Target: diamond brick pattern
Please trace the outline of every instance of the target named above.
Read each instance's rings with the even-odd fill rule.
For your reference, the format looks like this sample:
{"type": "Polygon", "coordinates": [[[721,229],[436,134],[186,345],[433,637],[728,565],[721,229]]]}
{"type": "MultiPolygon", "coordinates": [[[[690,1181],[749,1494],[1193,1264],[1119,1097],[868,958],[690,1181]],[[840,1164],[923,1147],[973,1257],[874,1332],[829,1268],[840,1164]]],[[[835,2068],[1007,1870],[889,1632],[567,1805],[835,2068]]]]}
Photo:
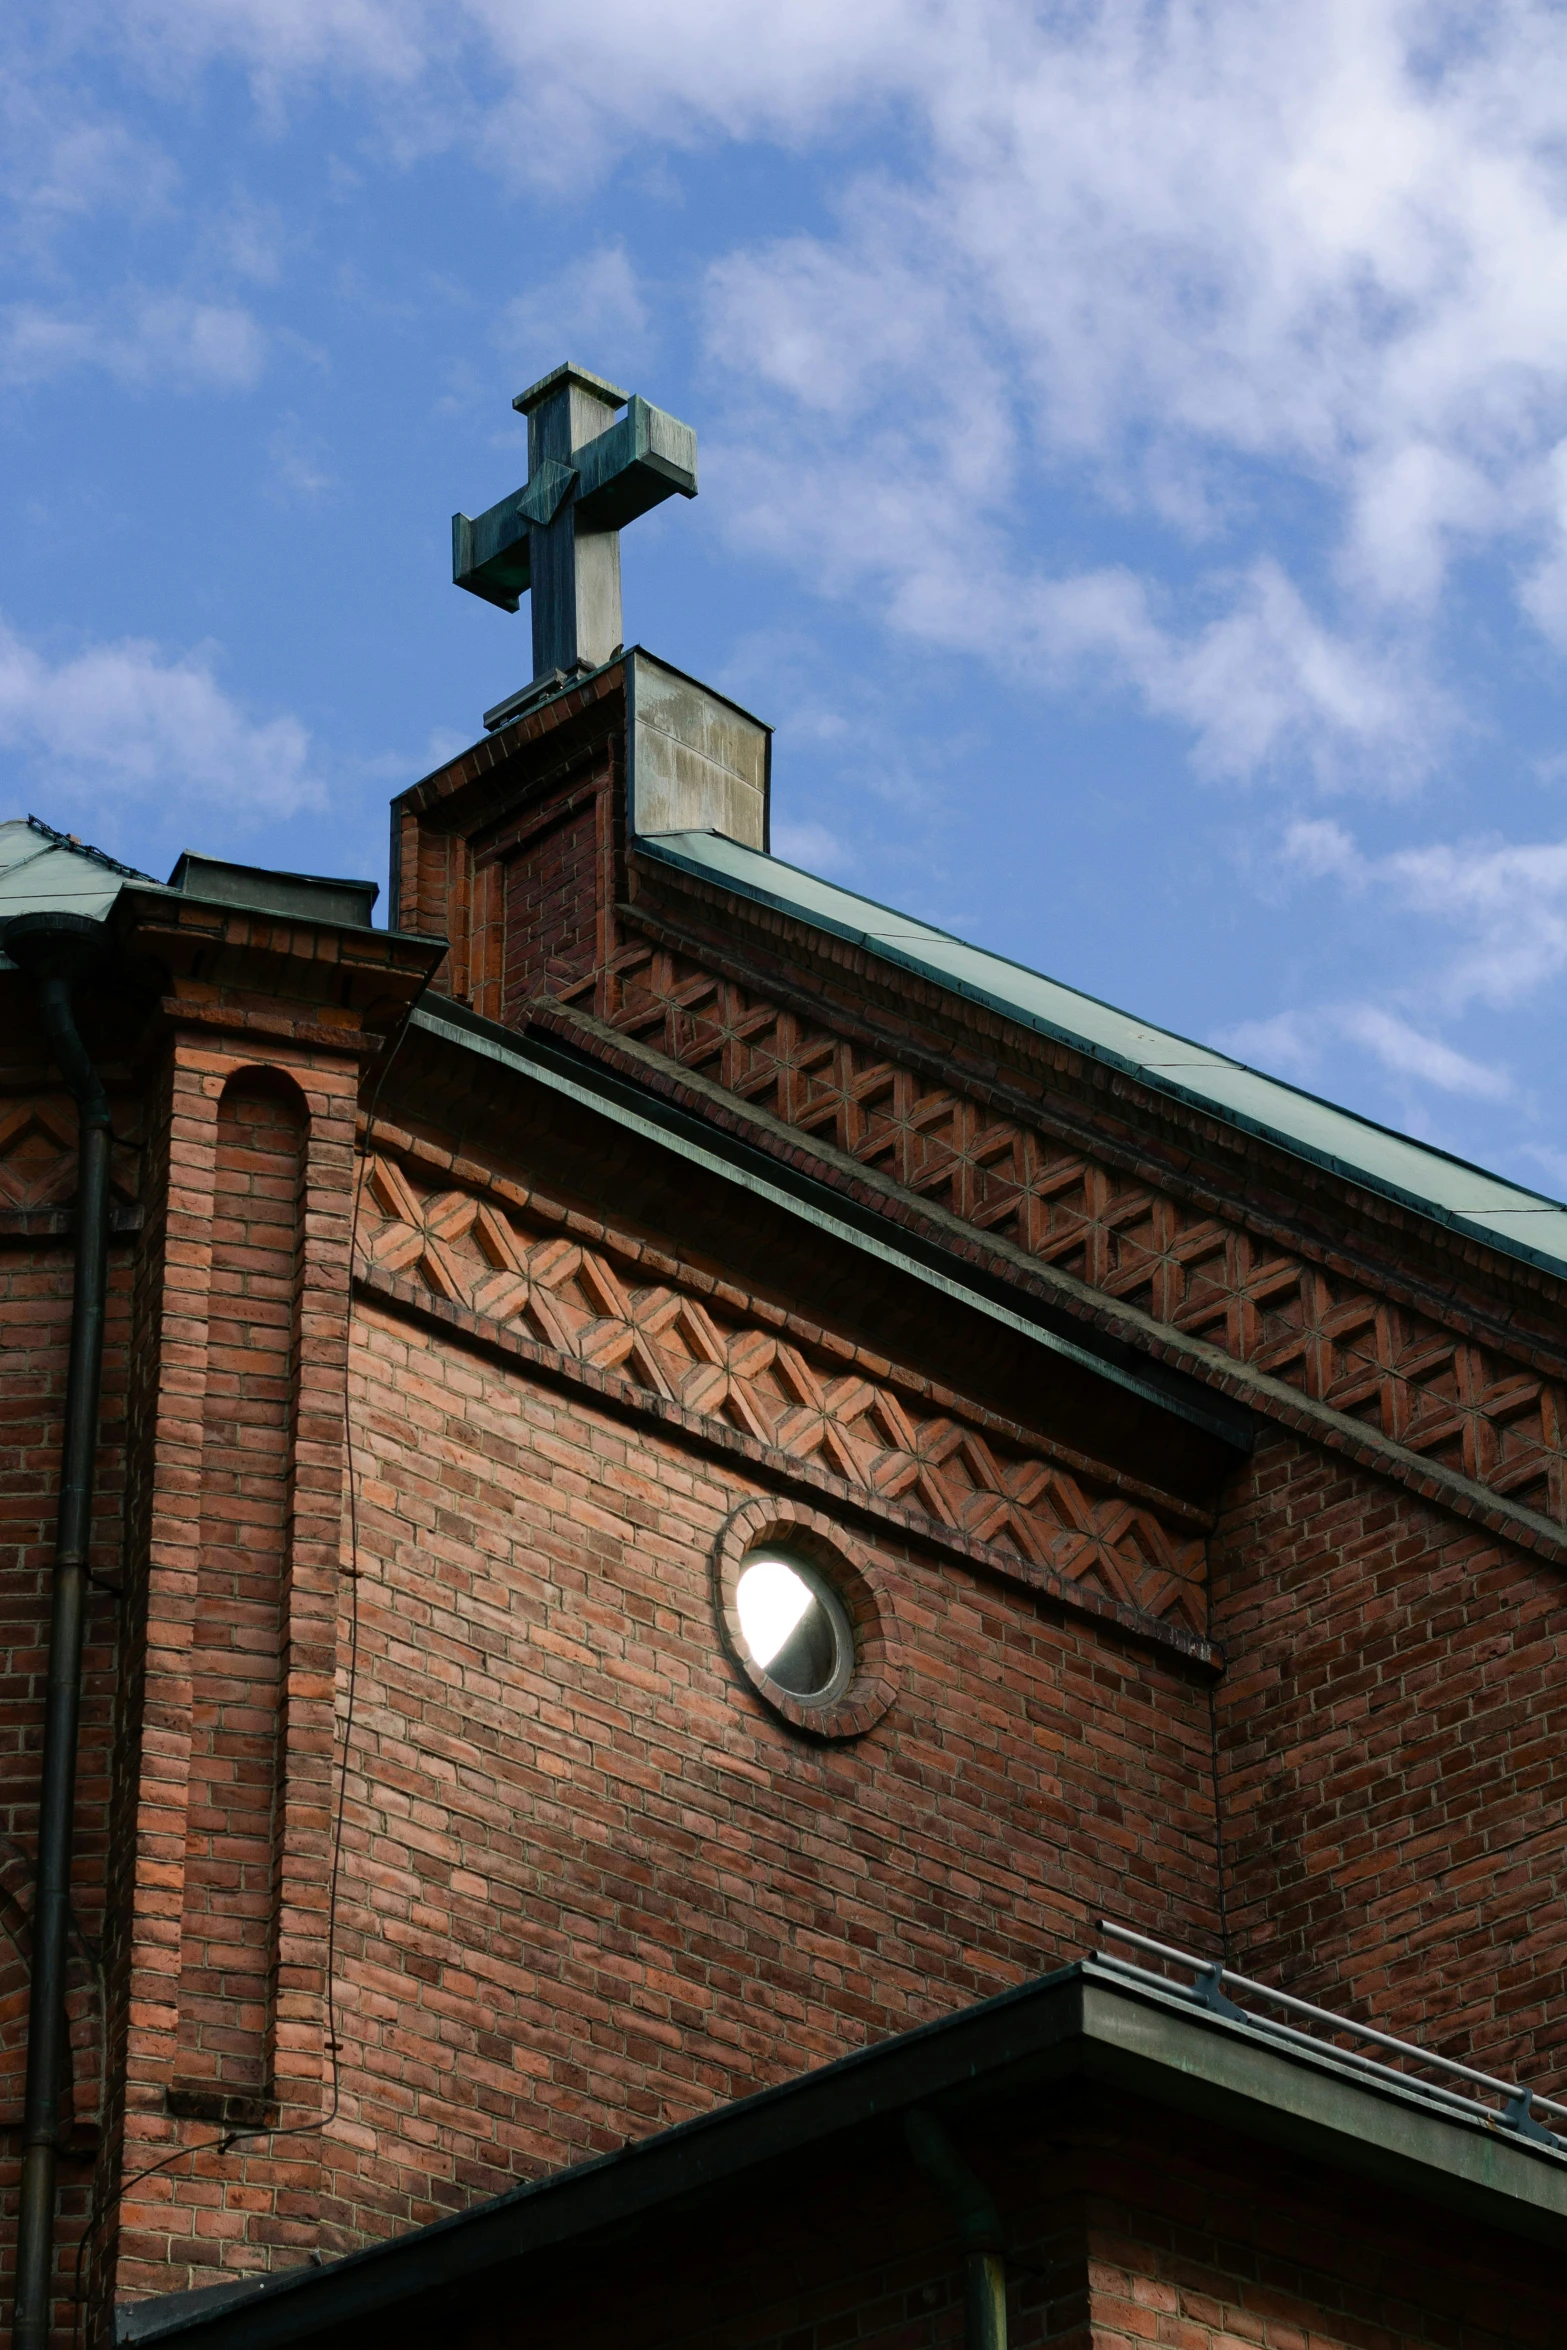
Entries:
{"type": "Polygon", "coordinates": [[[1155,1618],[1178,1618],[1199,1634],[1205,1630],[1203,1541],[1115,1491],[1099,1489],[1063,1465],[921,1397],[915,1379],[902,1388],[859,1371],[847,1346],[841,1359],[714,1307],[672,1283],[647,1284],[640,1268],[550,1230],[531,1232],[470,1192],[428,1192],[386,1154],[371,1161],[365,1184],[362,1233],[367,1264],[422,1282],[432,1294],[527,1335],[560,1355],[594,1365],[860,1487],[1155,1618]]]}
{"type": "MultiPolygon", "coordinates": [[[[35,1096],[0,1108],[0,1211],[62,1206],[74,1200],[77,1180],[77,1123],[74,1102],[65,1096],[35,1096]]],[[[135,1198],[138,1187],[138,1153],[122,1139],[117,1139],[112,1165],[113,1189],[120,1198],[135,1198]]],[[[125,1124],[123,1107],[118,1115],[120,1125],[125,1124]]]]}
{"type": "Polygon", "coordinates": [[[1204,1338],[1338,1411],[1370,1423],[1385,1439],[1552,1518],[1567,1519],[1567,1390],[1471,1339],[1330,1274],[1230,1221],[1202,1214],[1092,1158],[806,1020],[692,960],[641,940],[615,961],[600,987],[600,1011],[616,1026],[807,1134],[815,1134],[983,1231],[991,1232],[1181,1332],[1204,1338]]]}

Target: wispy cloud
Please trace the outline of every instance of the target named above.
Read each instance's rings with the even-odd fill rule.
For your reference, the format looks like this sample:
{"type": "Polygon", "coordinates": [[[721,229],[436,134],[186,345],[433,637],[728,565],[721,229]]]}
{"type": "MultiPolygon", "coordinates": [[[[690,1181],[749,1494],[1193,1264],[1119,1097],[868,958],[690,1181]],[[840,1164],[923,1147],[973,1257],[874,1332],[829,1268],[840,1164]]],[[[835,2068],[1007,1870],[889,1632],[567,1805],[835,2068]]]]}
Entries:
{"type": "Polygon", "coordinates": [[[0,310],[0,380],[15,386],[42,383],[79,369],[99,369],[127,386],[182,391],[197,389],[241,390],[257,381],[266,359],[267,337],[254,316],[239,304],[200,301],[182,294],[131,290],[99,308],[52,309],[23,301],[0,310]]]}
{"type": "Polygon", "coordinates": [[[273,503],[287,506],[316,507],[339,485],[317,436],[308,432],[297,415],[288,413],[281,420],[268,439],[269,476],[266,490],[273,503]]]}
{"type": "Polygon", "coordinates": [[[70,786],[78,801],[102,807],[135,800],[156,816],[208,806],[220,810],[226,826],[240,813],[257,822],[321,804],[324,790],[311,768],[309,733],[294,716],[255,720],[222,688],[210,648],[174,657],[147,641],[127,639],[52,658],[0,620],[0,743],[17,756],[40,792],[70,786]]]}
{"type": "Polygon", "coordinates": [[[1360,1049],[1391,1077],[1470,1099],[1501,1101],[1513,1092],[1512,1076],[1503,1068],[1490,1066],[1460,1052],[1386,1006],[1364,1002],[1348,1002],[1286,1012],[1265,1020],[1236,1024],[1214,1037],[1218,1047],[1251,1065],[1310,1085],[1329,1060],[1341,1061],[1344,1045],[1360,1049]]]}
{"type": "MultiPolygon", "coordinates": [[[[664,0],[577,0],[131,0],[112,20],[83,5],[71,20],[161,86],[219,60],[248,70],[266,106],[349,82],[385,112],[394,156],[459,142],[501,175],[582,189],[624,154],[766,139],[792,149],[893,124],[899,162],[840,183],[831,226],[732,248],[708,272],[706,336],[732,408],[726,434],[747,535],[823,593],[869,603],[884,627],[1050,681],[1094,672],[1190,732],[1202,763],[1226,775],[1295,768],[1324,782],[1409,783],[1428,768],[1458,713],[1433,691],[1429,631],[1455,556],[1486,549],[1513,567],[1520,615],[1556,644],[1567,644],[1567,24],[1554,0],[1521,0],[1461,18],[1448,0],[1323,0],[1311,9],[1258,8],[1255,0],[1104,0],[1044,11],[1019,0],[664,0]],[[1140,540],[1123,581],[1037,527],[1066,483],[1140,540]],[[1285,560],[1263,510],[1302,492],[1325,522],[1326,561],[1285,560]]],[[[176,381],[253,381],[260,332],[241,310],[220,304],[114,334],[45,308],[11,317],[12,380],[92,358],[143,381],[164,351],[176,381]]],[[[565,332],[634,351],[647,330],[646,299],[618,245],[514,304],[500,332],[531,355],[565,332]]],[[[120,168],[102,129],[100,175],[120,168]]]]}
{"type": "Polygon", "coordinates": [[[567,267],[504,306],[494,337],[500,348],[517,355],[520,365],[537,372],[558,363],[563,350],[576,355],[580,364],[593,364],[595,372],[610,372],[644,356],[651,338],[651,318],[637,274],[623,244],[602,245],[574,259],[567,267]]]}
{"type": "Polygon", "coordinates": [[[809,820],[784,820],[774,824],[772,831],[772,853],[781,859],[815,873],[833,876],[847,875],[855,869],[856,859],[852,849],[825,825],[809,820]]]}
{"type": "Polygon", "coordinates": [[[1321,820],[1294,824],[1285,835],[1284,863],[1311,880],[1334,879],[1355,896],[1369,896],[1434,923],[1443,946],[1442,963],[1423,983],[1430,1000],[1452,1013],[1479,1001],[1498,1008],[1518,1002],[1567,969],[1567,840],[1515,844],[1484,837],[1408,848],[1367,858],[1350,833],[1336,823],[1321,820]]]}
{"type": "Polygon", "coordinates": [[[1567,644],[1567,194],[1555,157],[1567,123],[1567,19],[1525,0],[1460,27],[1438,0],[1330,0],[1307,12],[1228,5],[1119,6],[1039,14],[984,6],[936,73],[917,40],[886,73],[925,128],[924,171],[863,182],[843,201],[836,233],[757,244],[716,264],[709,282],[711,348],[756,396],[740,418],[747,447],[772,444],[773,480],[757,497],[774,549],[842,593],[854,585],[845,546],[895,584],[881,606],[895,626],[928,609],[929,541],[964,540],[947,604],[982,606],[987,644],[1001,658],[1027,640],[1028,586],[1060,607],[1047,573],[1019,565],[1014,515],[1046,516],[1056,487],[1097,491],[1104,523],[1146,521],[1197,544],[1254,533],[1259,509],[1294,482],[1329,528],[1336,564],[1314,584],[1253,563],[1230,616],[1199,631],[1194,610],[1223,596],[1225,576],[1145,541],[1138,572],[1162,580],[1179,620],[1158,639],[1125,585],[1113,610],[1106,580],[1071,589],[1150,706],[1193,724],[1203,760],[1230,773],[1300,759],[1323,780],[1410,781],[1424,771],[1459,713],[1433,686],[1426,631],[1455,554],[1494,549],[1513,565],[1523,613],[1567,644]],[[822,499],[792,497],[790,483],[840,458],[822,499]]]}
{"type": "Polygon", "coordinates": [[[1567,840],[1516,844],[1489,838],[1434,843],[1368,856],[1349,829],[1335,820],[1299,820],[1286,830],[1280,859],[1283,870],[1305,884],[1334,884],[1361,910],[1356,915],[1380,936],[1394,920],[1412,918],[1417,926],[1404,977],[1376,1000],[1337,1001],[1295,1009],[1226,1030],[1214,1041],[1245,1060],[1311,1084],[1348,1049],[1366,1054],[1395,1081],[1481,1101],[1507,1100],[1517,1091],[1509,1068],[1462,1053],[1437,1031],[1481,1007],[1492,1011],[1524,1005],[1567,970],[1567,840]]]}

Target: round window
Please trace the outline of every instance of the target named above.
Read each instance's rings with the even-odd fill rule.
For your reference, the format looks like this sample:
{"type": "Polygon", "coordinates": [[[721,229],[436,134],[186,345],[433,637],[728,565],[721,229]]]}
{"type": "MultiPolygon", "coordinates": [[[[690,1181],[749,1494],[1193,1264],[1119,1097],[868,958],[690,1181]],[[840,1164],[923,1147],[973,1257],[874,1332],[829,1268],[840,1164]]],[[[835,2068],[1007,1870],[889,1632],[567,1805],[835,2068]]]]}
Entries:
{"type": "Polygon", "coordinates": [[[775,1685],[806,1704],[827,1704],[841,1696],[853,1676],[855,1657],[853,1629],[843,1603],[824,1574],[813,1563],[791,1552],[768,1549],[755,1551],[743,1560],[733,1594],[743,1643],[751,1663],[775,1685]]]}

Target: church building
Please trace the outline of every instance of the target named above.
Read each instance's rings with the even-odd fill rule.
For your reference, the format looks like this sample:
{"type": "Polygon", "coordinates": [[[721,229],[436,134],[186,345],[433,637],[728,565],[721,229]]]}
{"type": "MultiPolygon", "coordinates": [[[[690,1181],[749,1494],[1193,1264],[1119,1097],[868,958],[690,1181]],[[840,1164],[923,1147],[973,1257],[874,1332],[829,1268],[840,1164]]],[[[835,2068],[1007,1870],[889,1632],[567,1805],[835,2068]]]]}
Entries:
{"type": "Polygon", "coordinates": [[[622,631],[618,533],[660,499],[697,492],[695,434],[642,399],[568,366],[528,391],[529,481],[453,534],[456,584],[532,621],[533,681],[488,712],[478,741],[393,801],[389,891],[187,853],[161,882],[23,812],[0,826],[0,1145],[5,1641],[0,1858],[0,2285],[18,2350],[1099,2350],[1563,2350],[1567,2326],[1567,1209],[775,858],[768,726],[622,631]]]}

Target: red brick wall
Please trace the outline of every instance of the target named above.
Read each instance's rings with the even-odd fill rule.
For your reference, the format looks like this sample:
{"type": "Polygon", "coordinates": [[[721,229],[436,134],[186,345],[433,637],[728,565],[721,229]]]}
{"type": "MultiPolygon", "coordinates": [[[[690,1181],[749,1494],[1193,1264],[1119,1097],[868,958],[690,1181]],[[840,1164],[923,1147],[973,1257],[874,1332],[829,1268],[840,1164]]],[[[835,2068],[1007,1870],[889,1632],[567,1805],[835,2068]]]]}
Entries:
{"type": "Polygon", "coordinates": [[[525,1380],[367,1304],[354,1371],[362,1565],[358,1700],[338,1933],[345,2117],[364,2157],[341,2173],[326,2246],[413,2224],[525,2175],[603,2150],[984,1996],[1082,1951],[1103,1905],[1182,1939],[1212,1940],[1213,1837],[1207,1687],[1176,1661],[1045,1610],[948,1562],[857,1535],[880,1579],[901,1693],[885,1719],[857,1743],[827,1748],[792,1733],[766,1711],[721,1650],[710,1592],[710,1552],[726,1517],[757,1488],[693,1452],[525,1380]]]}
{"type": "Polygon", "coordinates": [[[600,788],[570,794],[565,807],[556,811],[501,861],[504,910],[504,966],[501,1019],[520,1024],[530,1001],[548,988],[552,993],[593,971],[599,958],[605,902],[602,835],[607,819],[606,795],[600,788]]]}
{"type": "Polygon", "coordinates": [[[1560,2095],[1567,2083],[1567,1588],[1560,1570],[1486,1536],[1343,1461],[1267,1433],[1212,1547],[1212,1616],[1232,1662],[1217,1692],[1234,1963],[1258,1976],[1560,2095]]]}
{"type": "MultiPolygon", "coordinates": [[[[0,1401],[0,1935],[0,2339],[9,2324],[30,1972],[38,1789],[59,1468],[73,1285],[73,1250],[68,1236],[32,1241],[17,1235],[0,1238],[0,1352],[6,1371],[0,1401]]],[[[68,1952],[69,2128],[61,2161],[56,2273],[61,2291],[56,2326],[67,2330],[76,2245],[85,2218],[101,2116],[104,2019],[100,1959],[109,1819],[110,1752],[116,1687],[121,1516],[125,1461],[125,1402],[129,1328],[130,1249],[118,1240],[112,1247],[91,1567],[95,1579],[87,1598],[71,1905],[76,1925],[68,1952]]]]}
{"type": "Polygon", "coordinates": [[[400,927],[450,939],[451,949],[435,983],[490,1018],[511,1018],[536,990],[551,957],[560,958],[566,980],[604,958],[617,890],[608,846],[620,819],[606,803],[587,821],[587,806],[601,794],[607,804],[623,763],[624,709],[623,671],[612,666],[581,687],[488,737],[393,803],[393,918],[400,927]]]}
{"type": "MultiPolygon", "coordinates": [[[[1559,2254],[1404,2196],[1352,2170],[1331,2170],[1184,2115],[1106,2104],[1076,2150],[1052,2149],[1058,2180],[1074,2161],[1083,2175],[1081,2203],[1092,2350],[1402,2350],[1560,2350],[1567,2341],[1567,2303],[1561,2294],[1559,2254]]],[[[1051,2338],[1024,2325],[1014,2335],[1014,2350],[1051,2338]]],[[[1025,2244],[1025,2222],[1012,2240],[1025,2244]]]]}
{"type": "Polygon", "coordinates": [[[268,2084],[275,1938],[274,1827],[278,1778],[278,1719],[283,1593],[291,1499],[293,1380],[303,1122],[298,1090],[249,1071],[226,1087],[219,1109],[201,1487],[201,1543],[192,1634],[190,1745],[180,1969],[177,2076],[181,2088],[261,2093],[268,2084]]]}

